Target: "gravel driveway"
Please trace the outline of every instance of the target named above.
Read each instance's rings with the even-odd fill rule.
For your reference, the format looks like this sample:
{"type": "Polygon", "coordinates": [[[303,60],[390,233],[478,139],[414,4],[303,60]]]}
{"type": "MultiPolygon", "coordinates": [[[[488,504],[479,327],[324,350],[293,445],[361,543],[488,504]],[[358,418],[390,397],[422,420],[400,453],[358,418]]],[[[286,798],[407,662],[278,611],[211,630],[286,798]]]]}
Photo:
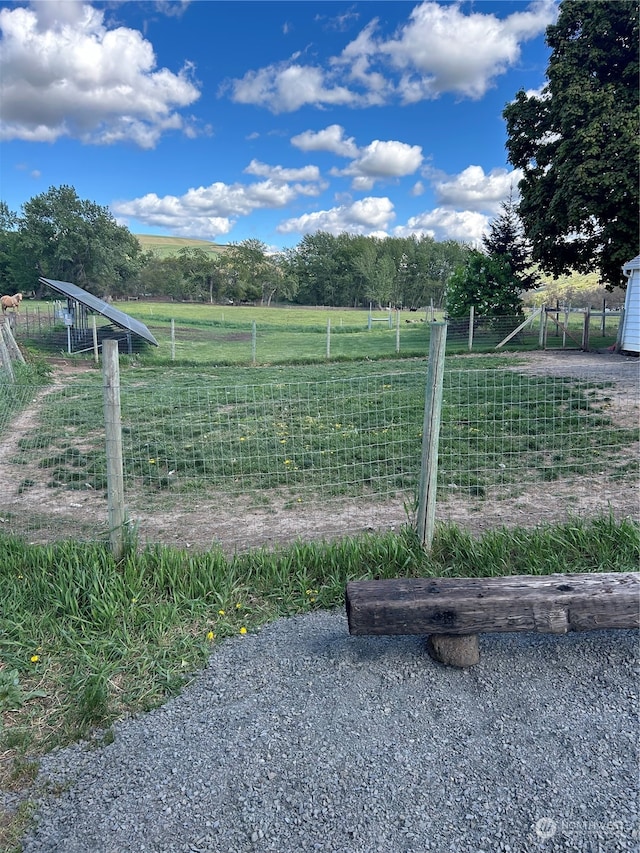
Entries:
{"type": "Polygon", "coordinates": [[[229,640],[217,647],[205,669],[181,695],[153,712],[114,725],[115,741],[107,746],[76,745],[44,756],[37,784],[43,790],[36,831],[25,841],[24,853],[174,853],[370,853],[584,851],[607,853],[638,850],[638,746],[637,631],[616,631],[564,636],[510,634],[481,636],[481,663],[468,670],[449,669],[430,660],[420,638],[350,638],[343,612],[320,612],[277,622],[252,635],[229,640]]]}

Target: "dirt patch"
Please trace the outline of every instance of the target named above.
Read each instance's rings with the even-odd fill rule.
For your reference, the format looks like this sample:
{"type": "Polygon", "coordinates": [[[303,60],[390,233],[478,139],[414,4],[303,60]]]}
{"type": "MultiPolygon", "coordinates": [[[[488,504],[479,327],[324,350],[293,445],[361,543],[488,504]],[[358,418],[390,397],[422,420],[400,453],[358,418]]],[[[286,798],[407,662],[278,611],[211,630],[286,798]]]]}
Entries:
{"type": "MultiPolygon", "coordinates": [[[[282,544],[296,540],[327,539],[369,531],[396,530],[413,519],[402,497],[389,501],[363,499],[305,503],[286,496],[271,495],[268,505],[261,506],[255,494],[233,500],[226,495],[210,494],[197,503],[191,497],[189,506],[165,506],[159,498],[153,508],[147,498],[131,499],[128,510],[141,542],[153,542],[202,550],[216,544],[229,551],[282,544]]],[[[0,444],[4,492],[0,497],[0,525],[38,542],[71,537],[93,539],[107,534],[107,511],[104,493],[87,488],[69,491],[47,488],[40,470],[33,466],[15,463],[20,435],[37,428],[40,407],[46,396],[62,386],[67,378],[92,367],[60,359],[55,365],[54,384],[39,392],[29,407],[18,416],[0,444]]],[[[501,526],[531,526],[543,523],[561,522],[577,515],[588,517],[610,511],[616,517],[640,518],[638,477],[630,474],[616,482],[605,469],[587,477],[536,483],[529,482],[485,495],[450,494],[438,503],[437,520],[455,523],[475,533],[501,526]]],[[[520,354],[521,365],[508,368],[524,374],[568,377],[604,383],[598,391],[603,406],[619,426],[637,427],[640,417],[640,363],[637,359],[609,353],[547,352],[520,354]]],[[[637,445],[624,450],[631,462],[638,459],[637,445]]]]}

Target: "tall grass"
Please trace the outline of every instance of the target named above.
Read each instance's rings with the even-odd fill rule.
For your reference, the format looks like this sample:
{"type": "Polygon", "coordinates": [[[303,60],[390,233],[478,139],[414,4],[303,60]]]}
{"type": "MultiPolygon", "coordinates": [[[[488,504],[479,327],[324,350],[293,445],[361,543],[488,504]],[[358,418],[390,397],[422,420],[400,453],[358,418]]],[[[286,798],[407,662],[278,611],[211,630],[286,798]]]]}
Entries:
{"type": "Polygon", "coordinates": [[[217,549],[202,554],[157,547],[129,551],[122,561],[116,563],[106,547],[66,542],[47,547],[27,545],[18,538],[0,536],[0,598],[3,602],[0,638],[0,682],[16,671],[23,691],[45,690],[46,696],[34,696],[21,707],[2,706],[6,738],[15,739],[15,731],[29,729],[34,747],[44,748],[85,735],[92,726],[105,725],[124,712],[148,709],[176,691],[205,660],[213,643],[279,617],[342,606],[345,584],[351,579],[402,576],[476,576],[565,572],[636,570],[640,545],[638,526],[631,521],[602,518],[537,529],[497,529],[477,539],[453,526],[439,526],[430,554],[423,550],[411,529],[397,534],[373,534],[331,543],[298,543],[276,551],[255,551],[228,557],[217,549]]]}

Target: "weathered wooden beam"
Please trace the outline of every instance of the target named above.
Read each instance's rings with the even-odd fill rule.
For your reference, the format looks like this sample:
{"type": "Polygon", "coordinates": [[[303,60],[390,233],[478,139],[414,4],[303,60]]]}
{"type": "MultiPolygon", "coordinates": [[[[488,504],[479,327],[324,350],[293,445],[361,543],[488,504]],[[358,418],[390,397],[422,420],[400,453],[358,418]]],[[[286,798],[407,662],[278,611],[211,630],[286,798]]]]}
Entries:
{"type": "Polygon", "coordinates": [[[479,661],[477,633],[526,631],[562,634],[567,632],[640,627],[640,573],[594,573],[587,574],[477,578],[431,578],[358,581],[348,583],[346,589],[346,606],[349,630],[352,635],[429,635],[428,651],[436,659],[456,666],[469,666],[479,661]]]}
{"type": "Polygon", "coordinates": [[[347,583],[346,603],[350,634],[354,635],[379,634],[470,634],[488,632],[530,631],[560,633],[616,628],[640,627],[640,573],[593,573],[587,574],[474,578],[429,578],[358,581],[347,583]]]}

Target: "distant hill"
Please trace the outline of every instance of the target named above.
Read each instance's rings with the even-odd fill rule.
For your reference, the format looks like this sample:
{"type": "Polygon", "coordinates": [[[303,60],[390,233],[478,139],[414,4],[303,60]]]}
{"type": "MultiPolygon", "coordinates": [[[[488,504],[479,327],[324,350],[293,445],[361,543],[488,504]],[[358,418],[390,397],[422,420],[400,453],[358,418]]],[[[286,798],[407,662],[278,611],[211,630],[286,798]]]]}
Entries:
{"type": "Polygon", "coordinates": [[[144,251],[151,251],[160,258],[165,258],[176,254],[182,249],[186,247],[200,248],[206,253],[215,255],[222,254],[227,250],[227,246],[219,245],[206,240],[141,234],[135,234],[144,251]]]}
{"type": "Polygon", "coordinates": [[[542,275],[542,286],[536,290],[523,294],[523,301],[527,304],[538,306],[544,304],[551,305],[557,301],[563,305],[571,305],[577,308],[590,305],[594,308],[601,308],[604,299],[610,308],[622,307],[625,301],[625,291],[620,288],[615,288],[611,293],[598,283],[598,274],[594,272],[585,274],[576,272],[569,275],[560,276],[556,279],[542,275]]]}

